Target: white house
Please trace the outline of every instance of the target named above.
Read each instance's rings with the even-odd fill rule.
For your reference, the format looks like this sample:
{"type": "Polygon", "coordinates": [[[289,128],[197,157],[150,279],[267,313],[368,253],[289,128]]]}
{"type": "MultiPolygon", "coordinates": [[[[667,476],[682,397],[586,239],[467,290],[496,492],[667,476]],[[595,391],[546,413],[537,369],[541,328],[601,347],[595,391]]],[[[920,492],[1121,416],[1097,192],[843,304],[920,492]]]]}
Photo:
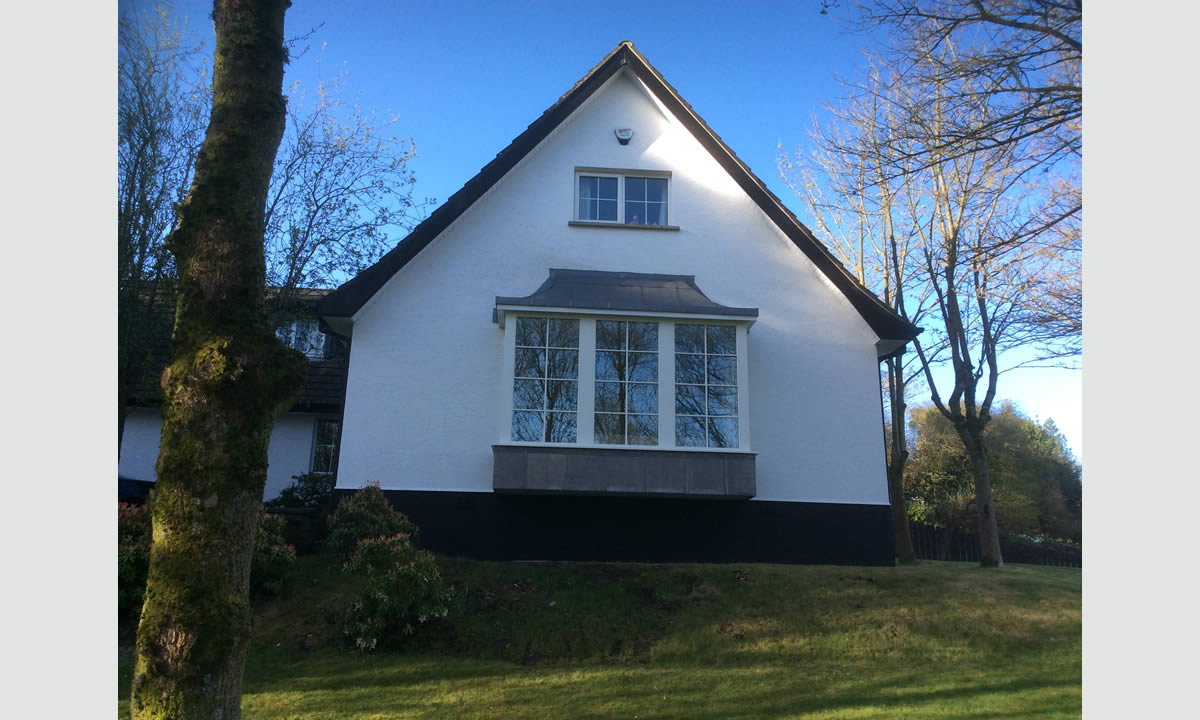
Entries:
{"type": "MultiPolygon", "coordinates": [[[[278,335],[287,344],[309,356],[308,380],[300,397],[293,407],[275,421],[268,451],[268,475],[263,499],[272,499],[293,482],[294,476],[306,473],[330,473],[334,472],[347,365],[344,344],[321,333],[315,315],[296,320],[278,330],[278,335]]],[[[162,422],[160,411],[161,393],[157,381],[158,371],[167,363],[168,338],[163,338],[153,352],[155,358],[153,372],[134,390],[131,410],[126,418],[120,446],[118,470],[119,481],[118,492],[121,499],[134,499],[145,495],[156,479],[155,466],[159,451],[162,422]]],[[[296,299],[300,307],[312,308],[327,291],[305,290],[296,299]]]]}
{"type": "Polygon", "coordinates": [[[383,259],[322,300],[318,311],[327,329],[350,343],[336,486],[345,492],[376,482],[421,529],[425,544],[436,550],[487,558],[885,563],[893,563],[878,376],[879,359],[898,351],[919,332],[859,285],[628,42],[623,42],[383,259]]]}

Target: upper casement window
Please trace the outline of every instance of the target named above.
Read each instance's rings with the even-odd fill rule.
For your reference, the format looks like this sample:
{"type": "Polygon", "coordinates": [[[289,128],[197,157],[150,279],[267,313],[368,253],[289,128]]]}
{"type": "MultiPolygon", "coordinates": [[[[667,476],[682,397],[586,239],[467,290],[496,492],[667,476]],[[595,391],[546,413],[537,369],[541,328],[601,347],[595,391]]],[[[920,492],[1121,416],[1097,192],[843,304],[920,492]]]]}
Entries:
{"type": "Polygon", "coordinates": [[[575,220],[587,223],[608,223],[619,225],[657,227],[664,228],[669,226],[669,174],[640,171],[607,172],[579,169],[576,173],[576,207],[575,220]]]}
{"type": "Polygon", "coordinates": [[[321,331],[318,322],[313,319],[296,319],[282,325],[276,329],[276,336],[288,347],[302,352],[311,359],[321,359],[327,356],[326,337],[321,331]]]}

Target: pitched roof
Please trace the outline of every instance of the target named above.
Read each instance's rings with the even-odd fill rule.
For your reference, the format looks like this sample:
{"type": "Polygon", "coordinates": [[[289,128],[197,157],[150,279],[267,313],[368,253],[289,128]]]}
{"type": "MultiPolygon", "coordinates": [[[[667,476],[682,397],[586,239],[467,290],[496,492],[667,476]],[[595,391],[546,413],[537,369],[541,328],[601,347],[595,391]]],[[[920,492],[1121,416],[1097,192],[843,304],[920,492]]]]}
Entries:
{"type": "Polygon", "coordinates": [[[550,269],[548,278],[533,294],[523,297],[496,297],[496,306],[545,307],[719,315],[735,317],[758,317],[758,308],[730,307],[713,302],[697,287],[694,276],[582,270],[550,269]]]}
{"type": "Polygon", "coordinates": [[[320,303],[318,312],[325,317],[351,317],[390,279],[532,150],[611,77],[626,67],[667,107],[762,210],[843,294],[880,338],[906,341],[916,337],[920,330],[893,311],[860,283],[736,155],[629,41],[623,41],[552,105],[508,146],[380,260],[337,289],[320,303]]]}

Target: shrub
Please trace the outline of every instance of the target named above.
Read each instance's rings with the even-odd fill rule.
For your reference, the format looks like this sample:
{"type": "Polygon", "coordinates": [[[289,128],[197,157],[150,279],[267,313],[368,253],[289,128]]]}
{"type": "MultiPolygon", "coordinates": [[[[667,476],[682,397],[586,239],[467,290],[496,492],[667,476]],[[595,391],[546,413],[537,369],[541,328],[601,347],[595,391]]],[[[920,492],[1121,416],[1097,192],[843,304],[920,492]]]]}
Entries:
{"type": "Polygon", "coordinates": [[[133,505],[119,502],[118,513],[118,608],[121,616],[135,615],[140,608],[147,578],[152,535],[151,514],[148,505],[133,505]]]}
{"type": "Polygon", "coordinates": [[[393,508],[378,485],[374,484],[364,487],[340,502],[329,523],[330,530],[328,544],[344,556],[353,552],[358,542],[365,538],[389,537],[401,533],[405,534],[415,543],[417,539],[417,529],[404,515],[393,508]]]}
{"type": "MultiPolygon", "coordinates": [[[[149,504],[141,506],[119,503],[118,530],[118,607],[121,618],[132,618],[140,609],[147,581],[152,535],[151,512],[149,504]]],[[[286,588],[287,573],[296,558],[295,549],[284,541],[282,533],[286,521],[281,517],[260,511],[255,547],[251,568],[251,592],[259,597],[278,597],[286,588]]]]}
{"type": "Polygon", "coordinates": [[[280,492],[279,496],[266,504],[273,508],[294,508],[319,507],[323,505],[332,497],[335,481],[334,476],[330,473],[305,473],[293,476],[293,483],[280,492]]]}
{"type": "Polygon", "coordinates": [[[251,593],[257,597],[274,598],[283,595],[287,587],[288,572],[296,560],[296,552],[294,546],[288,544],[283,535],[286,521],[283,517],[260,510],[255,546],[251,566],[251,593]]]}
{"type": "Polygon", "coordinates": [[[345,623],[344,632],[360,650],[371,651],[381,644],[392,643],[415,633],[417,626],[447,616],[452,587],[447,587],[439,572],[432,554],[414,547],[408,534],[398,533],[392,536],[361,539],[350,559],[344,566],[345,571],[365,574],[366,580],[360,592],[354,597],[345,623]]]}

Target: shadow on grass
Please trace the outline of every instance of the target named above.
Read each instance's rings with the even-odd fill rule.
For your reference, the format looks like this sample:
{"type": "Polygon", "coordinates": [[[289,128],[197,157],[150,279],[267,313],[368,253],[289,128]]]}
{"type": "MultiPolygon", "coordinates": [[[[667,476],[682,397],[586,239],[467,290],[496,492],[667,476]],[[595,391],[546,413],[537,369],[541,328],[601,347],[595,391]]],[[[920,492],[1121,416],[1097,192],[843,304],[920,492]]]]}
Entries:
{"type": "Polygon", "coordinates": [[[580,666],[530,669],[501,663],[468,663],[456,658],[393,658],[393,662],[358,668],[341,668],[333,677],[316,677],[308,673],[261,683],[249,678],[246,697],[247,717],[523,717],[744,718],[817,715],[824,717],[1022,718],[1027,717],[1075,717],[1081,712],[1078,678],[1046,675],[1032,670],[997,682],[976,671],[955,674],[920,671],[854,677],[852,666],[811,670],[803,667],[767,666],[739,669],[720,669],[680,665],[598,668],[580,666]]]}

